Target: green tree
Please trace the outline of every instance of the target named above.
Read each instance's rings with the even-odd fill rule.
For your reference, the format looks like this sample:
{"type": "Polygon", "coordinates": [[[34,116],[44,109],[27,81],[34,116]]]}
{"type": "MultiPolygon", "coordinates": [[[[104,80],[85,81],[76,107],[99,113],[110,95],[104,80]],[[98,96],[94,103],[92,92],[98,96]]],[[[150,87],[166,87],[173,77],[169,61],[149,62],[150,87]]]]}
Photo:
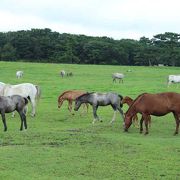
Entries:
{"type": "Polygon", "coordinates": [[[16,50],[10,43],[6,43],[1,50],[1,60],[6,60],[11,61],[16,59],[16,50]]]}

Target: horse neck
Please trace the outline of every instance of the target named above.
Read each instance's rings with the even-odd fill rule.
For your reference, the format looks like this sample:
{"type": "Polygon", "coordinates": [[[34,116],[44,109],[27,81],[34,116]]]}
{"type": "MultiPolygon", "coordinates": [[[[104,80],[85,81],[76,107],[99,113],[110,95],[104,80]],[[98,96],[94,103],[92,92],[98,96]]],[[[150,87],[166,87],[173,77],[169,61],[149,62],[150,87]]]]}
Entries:
{"type": "Polygon", "coordinates": [[[90,103],[91,101],[90,100],[90,96],[88,95],[82,95],[84,96],[80,98],[81,103],[90,103]]]}
{"type": "Polygon", "coordinates": [[[134,104],[130,106],[126,114],[128,117],[129,115],[131,119],[136,113],[137,115],[137,112],[134,104]]]}
{"type": "Polygon", "coordinates": [[[132,99],[128,99],[126,102],[129,106],[133,103],[133,100],[132,99]]]}

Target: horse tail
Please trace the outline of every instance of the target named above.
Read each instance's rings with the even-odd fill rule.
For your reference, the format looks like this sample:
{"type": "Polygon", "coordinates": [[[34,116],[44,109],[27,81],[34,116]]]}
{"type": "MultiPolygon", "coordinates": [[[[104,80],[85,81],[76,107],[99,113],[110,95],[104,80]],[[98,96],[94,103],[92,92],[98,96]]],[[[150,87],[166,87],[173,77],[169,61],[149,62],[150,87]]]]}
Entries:
{"type": "Polygon", "coordinates": [[[36,100],[39,100],[41,96],[41,90],[39,86],[37,85],[35,85],[36,91],[37,89],[36,96],[36,100]]]}

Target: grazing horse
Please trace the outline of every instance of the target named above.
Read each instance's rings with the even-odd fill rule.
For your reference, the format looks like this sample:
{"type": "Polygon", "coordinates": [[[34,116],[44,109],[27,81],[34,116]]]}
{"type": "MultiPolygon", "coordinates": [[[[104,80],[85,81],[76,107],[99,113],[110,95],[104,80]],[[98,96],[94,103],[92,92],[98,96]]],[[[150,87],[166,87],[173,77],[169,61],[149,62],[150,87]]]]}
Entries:
{"type": "Polygon", "coordinates": [[[96,112],[98,108],[98,106],[104,106],[111,105],[114,111],[114,114],[111,122],[112,124],[115,120],[116,114],[117,109],[124,120],[123,112],[121,108],[122,106],[121,102],[123,98],[122,96],[115,93],[87,93],[83,95],[82,95],[75,100],[75,106],[74,110],[77,111],[83,102],[84,103],[88,103],[92,105],[93,109],[93,113],[94,119],[92,123],[94,124],[96,120],[99,120],[99,118],[96,112]]]}
{"type": "Polygon", "coordinates": [[[19,80],[23,75],[23,71],[17,71],[16,74],[16,76],[19,80]]]}
{"type": "MultiPolygon", "coordinates": [[[[133,103],[133,99],[127,96],[124,98],[123,97],[122,104],[128,104],[129,108],[133,103]]],[[[135,126],[138,127],[139,127],[138,122],[138,117],[136,113],[133,118],[132,116],[132,121],[133,121],[135,126]]],[[[149,127],[151,124],[151,118],[149,115],[149,127]]]]}
{"type": "Polygon", "coordinates": [[[67,72],[67,77],[72,77],[73,75],[73,73],[71,72],[67,72]]]}
{"type": "Polygon", "coordinates": [[[7,96],[9,97],[1,96],[0,97],[0,112],[1,114],[4,127],[4,131],[7,131],[7,127],[6,122],[5,113],[9,113],[14,111],[16,110],[19,114],[21,119],[21,123],[20,130],[23,130],[23,125],[24,123],[24,128],[27,129],[26,116],[24,112],[25,112],[25,108],[28,103],[28,100],[25,98],[21,96],[17,95],[12,95],[14,96],[7,96]]]}
{"type": "Polygon", "coordinates": [[[169,75],[168,78],[167,83],[169,88],[170,84],[175,83],[180,83],[180,75],[169,75]]]}
{"type": "Polygon", "coordinates": [[[116,79],[119,79],[119,83],[122,82],[123,83],[124,74],[120,73],[114,73],[112,74],[113,82],[116,82],[116,79]]]}
{"type": "Polygon", "coordinates": [[[21,83],[23,84],[12,85],[6,84],[3,88],[0,95],[2,96],[6,96],[19,95],[21,96],[29,99],[31,103],[32,107],[32,114],[30,115],[35,116],[35,114],[36,100],[38,100],[39,99],[41,94],[40,91],[40,87],[36,85],[29,83],[21,83]]]}
{"type": "Polygon", "coordinates": [[[64,70],[61,70],[60,75],[62,78],[66,75],[64,74],[66,74],[64,70]]]}
{"type": "MultiPolygon", "coordinates": [[[[128,104],[126,105],[131,106],[133,102],[133,99],[127,96],[124,98],[123,97],[122,104],[128,104]]],[[[132,119],[134,123],[135,126],[138,127],[138,117],[136,113],[132,119]]]]}
{"type": "Polygon", "coordinates": [[[131,105],[126,113],[125,118],[125,131],[128,131],[128,129],[132,123],[132,116],[133,118],[135,114],[140,113],[141,113],[143,118],[142,119],[140,123],[140,133],[142,133],[143,129],[142,124],[144,119],[145,123],[146,130],[145,134],[148,134],[148,123],[150,115],[159,116],[163,116],[171,112],[172,112],[176,121],[176,129],[174,135],[178,134],[179,125],[180,117],[180,94],[178,93],[170,92],[166,92],[164,93],[152,94],[146,93],[139,95],[134,101],[132,105],[131,105]]]}
{"type": "MultiPolygon", "coordinates": [[[[69,101],[68,102],[68,109],[70,112],[71,114],[72,110],[72,106],[73,100],[74,102],[76,98],[86,93],[85,91],[75,90],[67,90],[69,91],[64,91],[58,98],[58,108],[60,108],[65,100],[69,101]]],[[[87,110],[88,112],[88,104],[86,103],[87,110]]]]}

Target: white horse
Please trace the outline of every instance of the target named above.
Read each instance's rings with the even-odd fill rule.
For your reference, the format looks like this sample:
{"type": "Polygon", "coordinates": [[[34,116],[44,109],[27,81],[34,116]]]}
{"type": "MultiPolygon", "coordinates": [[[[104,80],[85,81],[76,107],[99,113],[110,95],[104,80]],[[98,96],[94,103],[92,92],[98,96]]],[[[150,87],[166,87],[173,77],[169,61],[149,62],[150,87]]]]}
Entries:
{"type": "Polygon", "coordinates": [[[19,95],[21,96],[29,99],[31,103],[32,107],[32,111],[31,115],[34,116],[35,116],[35,115],[36,99],[37,101],[40,97],[40,90],[39,86],[29,83],[21,83],[23,84],[12,85],[8,84],[4,85],[4,86],[2,90],[0,95],[5,96],[19,95]]]}
{"type": "Polygon", "coordinates": [[[65,72],[64,70],[61,70],[60,74],[62,78],[64,77],[66,73],[65,72]]]}
{"type": "Polygon", "coordinates": [[[116,79],[119,79],[119,83],[121,81],[123,83],[124,74],[120,73],[114,73],[112,74],[113,82],[116,82],[116,79]]]}
{"type": "Polygon", "coordinates": [[[1,92],[3,89],[5,85],[5,83],[1,82],[0,83],[0,94],[3,94],[1,92]]]}
{"type": "Polygon", "coordinates": [[[170,84],[175,83],[180,83],[180,75],[169,75],[168,78],[168,86],[169,88],[170,84]]]}
{"type": "Polygon", "coordinates": [[[17,71],[16,74],[16,76],[18,79],[22,77],[23,75],[23,71],[17,71]]]}

